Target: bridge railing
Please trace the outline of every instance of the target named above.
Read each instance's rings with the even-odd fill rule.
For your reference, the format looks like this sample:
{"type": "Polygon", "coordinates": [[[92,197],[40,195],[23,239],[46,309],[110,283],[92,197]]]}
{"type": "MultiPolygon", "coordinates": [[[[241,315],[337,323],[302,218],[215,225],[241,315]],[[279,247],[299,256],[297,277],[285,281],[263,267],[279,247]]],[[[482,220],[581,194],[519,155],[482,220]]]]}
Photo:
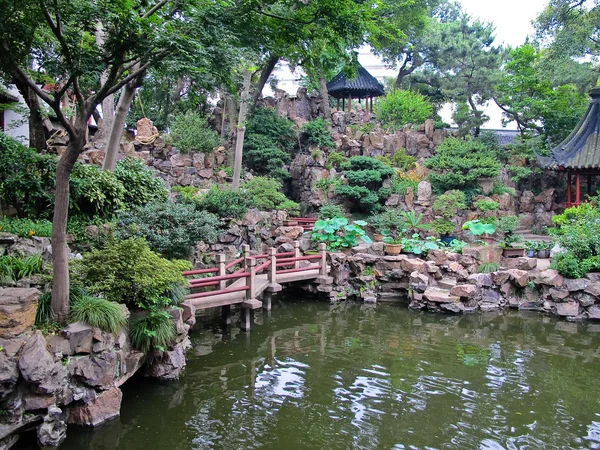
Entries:
{"type": "Polygon", "coordinates": [[[319,269],[319,275],[327,276],[326,255],[326,244],[319,244],[319,253],[314,255],[302,255],[298,241],[294,241],[294,251],[278,253],[274,247],[269,248],[267,253],[250,256],[250,249],[248,245],[242,246],[242,256],[226,263],[225,254],[217,254],[216,259],[217,267],[186,271],[181,274],[186,277],[198,275],[206,275],[202,278],[193,278],[189,280],[190,289],[215,288],[207,291],[191,293],[185,298],[196,299],[210,297],[221,294],[235,293],[245,291],[247,300],[255,298],[257,287],[256,282],[257,278],[263,271],[267,271],[267,279],[270,286],[277,285],[278,275],[300,272],[319,269]],[[305,267],[300,267],[300,261],[319,261],[318,265],[309,265],[305,267]],[[244,285],[232,286],[241,279],[245,279],[244,285]],[[231,273],[227,272],[237,266],[241,267],[231,273]],[[258,260],[265,260],[259,264],[258,260]]]}

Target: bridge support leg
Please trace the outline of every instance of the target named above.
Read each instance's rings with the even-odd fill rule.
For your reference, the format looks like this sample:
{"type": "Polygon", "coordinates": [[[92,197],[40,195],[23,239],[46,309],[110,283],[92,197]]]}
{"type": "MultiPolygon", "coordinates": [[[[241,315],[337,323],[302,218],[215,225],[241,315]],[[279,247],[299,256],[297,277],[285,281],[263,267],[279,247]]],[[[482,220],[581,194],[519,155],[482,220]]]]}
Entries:
{"type": "Polygon", "coordinates": [[[272,302],[272,293],[265,291],[263,295],[262,302],[262,306],[264,311],[270,311],[272,306],[271,304],[272,302]]]}
{"type": "Polygon", "coordinates": [[[247,308],[242,308],[241,311],[241,322],[240,326],[241,330],[245,331],[249,331],[251,326],[251,317],[252,319],[251,313],[252,315],[251,309],[247,308]]]}
{"type": "Polygon", "coordinates": [[[225,326],[230,326],[232,322],[231,307],[231,305],[224,305],[226,306],[222,306],[222,321],[225,326]]]}

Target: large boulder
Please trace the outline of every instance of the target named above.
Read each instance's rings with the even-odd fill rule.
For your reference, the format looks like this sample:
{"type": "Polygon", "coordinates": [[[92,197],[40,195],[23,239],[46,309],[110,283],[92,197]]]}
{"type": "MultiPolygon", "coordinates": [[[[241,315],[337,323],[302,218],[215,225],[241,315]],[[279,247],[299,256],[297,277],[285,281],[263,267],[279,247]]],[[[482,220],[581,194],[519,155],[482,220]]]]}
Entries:
{"type": "Polygon", "coordinates": [[[68,412],[68,423],[83,426],[95,427],[109,420],[119,416],[122,398],[122,393],[120,389],[116,387],[112,388],[99,394],[97,398],[88,402],[87,404],[72,406],[68,412]]]}
{"type": "Polygon", "coordinates": [[[66,382],[66,374],[63,366],[59,363],[54,361],[52,354],[46,349],[46,342],[40,330],[36,330],[23,347],[18,362],[18,366],[22,376],[28,383],[32,391],[41,394],[52,394],[61,390],[64,386],[66,382]]]}
{"type": "Polygon", "coordinates": [[[117,374],[118,359],[115,353],[107,352],[100,354],[73,358],[69,361],[68,368],[69,372],[74,378],[91,387],[102,389],[108,389],[114,384],[114,380],[117,374]]]}
{"type": "Polygon", "coordinates": [[[28,288],[0,288],[0,338],[7,338],[16,336],[24,332],[29,329],[34,325],[39,293],[38,289],[28,288]]]}

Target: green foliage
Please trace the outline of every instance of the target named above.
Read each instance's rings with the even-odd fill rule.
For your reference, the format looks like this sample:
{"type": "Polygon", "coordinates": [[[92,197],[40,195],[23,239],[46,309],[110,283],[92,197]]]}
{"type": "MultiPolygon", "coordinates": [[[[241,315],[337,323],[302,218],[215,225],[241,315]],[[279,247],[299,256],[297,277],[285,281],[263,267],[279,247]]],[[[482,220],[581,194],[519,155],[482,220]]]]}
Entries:
{"type": "Polygon", "coordinates": [[[452,252],[462,254],[464,248],[466,247],[467,243],[463,241],[457,239],[453,239],[448,243],[444,243],[445,247],[446,248],[450,249],[452,252]]]}
{"type": "Polygon", "coordinates": [[[76,163],[71,176],[70,187],[71,202],[70,207],[74,214],[89,217],[97,216],[108,217],[114,216],[116,212],[125,207],[124,201],[126,190],[124,186],[117,178],[113,172],[102,171],[100,168],[92,165],[76,163]]]}
{"type": "Polygon", "coordinates": [[[341,153],[340,152],[336,152],[334,151],[329,154],[325,167],[329,170],[331,170],[331,168],[340,168],[347,160],[348,162],[348,158],[341,153]]]}
{"type": "Polygon", "coordinates": [[[408,124],[421,124],[432,115],[432,107],[428,102],[425,97],[418,93],[406,90],[396,90],[386,95],[377,105],[375,109],[378,121],[382,123],[383,127],[389,130],[397,130],[401,129],[408,124]]]}
{"type": "Polygon", "coordinates": [[[216,185],[212,185],[208,192],[200,198],[196,198],[197,204],[199,209],[216,215],[221,218],[230,218],[241,219],[246,213],[250,204],[250,199],[246,192],[242,191],[237,192],[227,188],[221,188],[216,185]]]}
{"type": "Polygon", "coordinates": [[[396,167],[400,169],[405,172],[406,171],[414,169],[416,166],[417,158],[406,154],[406,151],[403,147],[394,153],[392,157],[392,163],[393,167],[396,167]]]}
{"type": "Polygon", "coordinates": [[[416,233],[420,230],[427,230],[431,227],[427,224],[423,224],[422,222],[424,215],[421,213],[417,213],[414,209],[409,211],[401,211],[401,216],[404,221],[404,224],[407,232],[411,234],[416,233]]]}
{"type": "Polygon", "coordinates": [[[439,235],[448,235],[456,230],[456,226],[451,220],[443,218],[435,219],[432,223],[432,229],[436,231],[439,235]]]}
{"type": "Polygon", "coordinates": [[[170,201],[154,201],[118,215],[119,226],[116,231],[116,237],[123,240],[132,237],[140,237],[145,238],[151,249],[170,259],[175,258],[184,258],[188,257],[193,247],[200,241],[211,244],[216,242],[221,224],[217,216],[207,212],[199,215],[193,203],[177,203],[170,201]]]}
{"type": "Polygon", "coordinates": [[[207,118],[197,112],[189,110],[185,113],[176,115],[171,126],[171,135],[174,146],[181,152],[198,152],[211,153],[219,144],[219,137],[216,132],[211,129],[207,126],[207,118]]]}
{"type": "Polygon", "coordinates": [[[500,218],[497,222],[497,226],[499,230],[506,234],[509,233],[514,233],[520,225],[520,217],[513,215],[508,215],[500,218]]]}
{"type": "Polygon", "coordinates": [[[161,310],[151,309],[136,321],[132,325],[130,334],[133,346],[145,353],[152,350],[166,351],[175,341],[177,336],[174,322],[171,316],[167,311],[161,310]]]}
{"type": "Polygon", "coordinates": [[[386,208],[383,212],[370,215],[368,220],[370,225],[374,227],[380,234],[385,234],[382,232],[392,232],[396,233],[398,229],[402,229],[404,225],[405,221],[401,211],[399,209],[391,208],[386,208]]]}
{"type": "Polygon", "coordinates": [[[493,200],[484,198],[479,200],[475,202],[475,207],[482,212],[486,212],[497,211],[499,208],[499,203],[493,200]]]}
{"type": "Polygon", "coordinates": [[[490,273],[495,272],[499,270],[500,266],[498,263],[494,262],[488,262],[490,263],[486,263],[479,265],[478,270],[479,273],[490,273]]]}
{"type": "Polygon", "coordinates": [[[391,179],[392,189],[392,193],[396,193],[402,195],[406,195],[407,190],[410,188],[414,194],[417,192],[418,182],[408,178],[399,178],[396,173],[391,179]]]}
{"type": "Polygon", "coordinates": [[[445,219],[450,219],[457,215],[458,211],[463,210],[467,208],[465,195],[462,191],[456,190],[451,190],[437,197],[432,206],[434,211],[445,219]]]}
{"type": "Polygon", "coordinates": [[[421,255],[426,256],[430,251],[434,250],[438,250],[443,247],[442,242],[434,237],[428,237],[424,239],[420,238],[419,234],[415,233],[410,237],[401,239],[401,242],[403,251],[408,253],[412,253],[416,255],[421,255]]]}
{"type": "Polygon", "coordinates": [[[186,261],[170,261],[162,258],[156,253],[150,250],[147,242],[140,238],[131,238],[126,240],[110,243],[102,250],[94,250],[83,255],[82,260],[76,261],[73,265],[74,272],[91,294],[100,295],[107,300],[123,303],[140,308],[147,308],[157,305],[169,305],[173,302],[168,296],[174,284],[187,285],[181,271],[191,269],[191,264],[186,261]]]}
{"type": "Polygon", "coordinates": [[[185,199],[189,201],[194,199],[198,193],[199,189],[199,188],[192,186],[172,186],[171,191],[176,193],[185,199]]]}
{"type": "Polygon", "coordinates": [[[353,200],[357,208],[366,211],[374,211],[381,207],[380,202],[388,197],[392,193],[391,189],[382,189],[382,183],[384,178],[391,177],[395,174],[394,170],[375,158],[362,156],[354,156],[340,166],[344,171],[344,175],[348,181],[348,185],[344,185],[336,186],[335,193],[353,200]]]}
{"type": "Polygon", "coordinates": [[[0,220],[0,232],[4,232],[14,234],[22,238],[34,236],[45,237],[51,237],[52,224],[50,221],[43,219],[36,220],[12,218],[4,218],[0,220]]]}
{"type": "Polygon", "coordinates": [[[523,180],[529,178],[533,174],[533,170],[531,168],[524,166],[518,166],[512,165],[508,167],[508,171],[511,177],[511,181],[518,183],[523,180]]]}
{"type": "Polygon", "coordinates": [[[121,182],[125,189],[123,197],[123,201],[126,208],[143,205],[153,200],[166,200],[168,196],[168,192],[161,178],[158,177],[155,172],[148,167],[142,159],[128,157],[117,162],[114,173],[117,180],[121,182]]]}
{"type": "Polygon", "coordinates": [[[318,118],[304,124],[302,128],[303,133],[306,135],[309,145],[314,145],[320,147],[326,147],[333,148],[335,147],[335,143],[328,128],[327,122],[323,118],[318,118]]]}
{"type": "Polygon", "coordinates": [[[516,197],[516,191],[514,188],[505,186],[500,183],[495,183],[493,188],[491,192],[489,193],[492,195],[499,195],[508,194],[513,197],[516,197]]]}
{"type": "Polygon", "coordinates": [[[485,223],[479,220],[470,220],[472,221],[465,222],[462,227],[463,230],[468,230],[475,236],[480,236],[484,234],[487,235],[491,235],[495,233],[496,229],[495,225],[490,223],[485,223]]]}
{"type": "Polygon", "coordinates": [[[248,124],[244,144],[243,160],[247,167],[260,175],[268,175],[279,178],[286,178],[290,175],[282,168],[291,160],[290,153],[296,146],[297,140],[296,133],[293,127],[293,123],[287,119],[279,116],[273,108],[258,108],[248,124]]]}
{"type": "Polygon", "coordinates": [[[323,220],[330,219],[337,217],[345,217],[345,212],[339,205],[330,203],[329,204],[325,204],[319,209],[318,218],[323,220]]]}
{"type": "Polygon", "coordinates": [[[124,311],[117,303],[98,298],[86,296],[77,300],[71,304],[70,311],[70,320],[73,322],[81,321],[89,325],[111,333],[116,333],[127,324],[127,320],[124,311]]]}
{"type": "Polygon", "coordinates": [[[287,197],[282,192],[282,185],[280,181],[273,178],[263,177],[254,177],[243,184],[243,189],[249,197],[250,204],[260,210],[271,210],[275,209],[284,202],[288,201],[287,197]]]}
{"type": "Polygon", "coordinates": [[[0,284],[11,284],[23,278],[32,276],[41,273],[43,268],[42,256],[36,255],[24,257],[9,255],[5,255],[0,257],[0,284]]]}
{"type": "Polygon", "coordinates": [[[425,160],[424,165],[432,170],[428,178],[437,192],[442,192],[455,189],[464,191],[478,189],[477,181],[482,177],[498,177],[501,165],[497,157],[496,149],[474,140],[462,140],[455,138],[448,138],[438,147],[436,155],[425,160]]]}
{"type": "Polygon", "coordinates": [[[335,187],[341,185],[341,180],[338,178],[321,178],[313,183],[313,188],[318,190],[322,192],[323,194],[327,194],[332,186],[335,187]]]}
{"type": "Polygon", "coordinates": [[[290,200],[286,200],[277,205],[276,209],[279,210],[286,210],[288,213],[290,217],[299,217],[300,215],[300,206],[297,202],[290,200]]]}
{"type": "Polygon", "coordinates": [[[52,315],[51,303],[52,295],[51,291],[47,291],[42,293],[41,293],[38,299],[38,302],[35,319],[35,326],[39,327],[46,323],[50,322],[52,315]]]}
{"type": "Polygon", "coordinates": [[[358,245],[359,239],[366,243],[371,243],[371,239],[366,234],[362,228],[368,224],[363,221],[356,221],[351,224],[345,217],[337,217],[325,220],[320,219],[316,221],[311,233],[311,241],[318,243],[326,243],[327,249],[333,251],[341,249],[348,249],[358,245]]]}
{"type": "Polygon", "coordinates": [[[41,216],[49,217],[52,211],[53,199],[52,193],[55,185],[54,173],[56,168],[57,160],[54,155],[42,155],[35,150],[24,146],[0,131],[0,203],[3,208],[10,204],[16,208],[19,217],[28,217],[37,218],[41,216]]]}

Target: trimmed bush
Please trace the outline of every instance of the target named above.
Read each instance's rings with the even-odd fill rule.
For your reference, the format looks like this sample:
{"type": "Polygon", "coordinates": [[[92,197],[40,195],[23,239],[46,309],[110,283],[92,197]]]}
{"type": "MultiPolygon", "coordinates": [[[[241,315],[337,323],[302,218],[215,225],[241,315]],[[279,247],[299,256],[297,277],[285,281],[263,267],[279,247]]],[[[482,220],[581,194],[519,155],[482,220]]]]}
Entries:
{"type": "Polygon", "coordinates": [[[290,200],[285,200],[276,207],[277,210],[285,210],[287,211],[289,216],[292,217],[299,217],[300,215],[300,206],[297,202],[290,200]]]}
{"type": "Polygon", "coordinates": [[[217,216],[207,212],[198,215],[195,205],[191,203],[177,203],[170,201],[154,201],[126,212],[122,212],[118,217],[119,223],[116,233],[117,239],[126,239],[132,237],[142,237],[146,239],[151,249],[168,258],[184,258],[188,257],[193,247],[200,241],[210,244],[216,242],[221,224],[217,216]]]}
{"type": "Polygon", "coordinates": [[[117,303],[94,297],[85,296],[72,303],[70,309],[70,320],[73,322],[81,321],[89,325],[111,333],[116,333],[127,324],[127,320],[124,311],[117,303]]]}
{"type": "Polygon", "coordinates": [[[318,218],[324,220],[331,219],[337,217],[345,217],[345,213],[342,207],[336,204],[325,204],[319,209],[318,218]]]}
{"type": "Polygon", "coordinates": [[[379,101],[376,107],[377,120],[379,120],[386,129],[395,130],[401,129],[408,124],[422,124],[427,118],[431,117],[433,109],[424,96],[415,92],[404,90],[396,90],[387,94],[383,99],[379,101]]]}
{"type": "Polygon", "coordinates": [[[250,199],[246,192],[241,191],[237,192],[227,188],[220,188],[216,185],[212,185],[208,193],[199,198],[194,198],[197,202],[197,208],[214,214],[221,218],[230,218],[241,219],[246,213],[250,204],[250,199]]]}
{"type": "Polygon", "coordinates": [[[130,334],[133,346],[145,353],[153,349],[162,351],[166,351],[170,345],[174,344],[177,336],[175,326],[171,316],[167,311],[151,309],[145,313],[146,314],[133,323],[130,334]]]}
{"type": "Polygon", "coordinates": [[[335,142],[332,137],[331,132],[329,131],[327,122],[322,117],[308,122],[303,125],[302,131],[306,138],[309,145],[314,145],[320,147],[324,147],[335,148],[335,142]]]}
{"type": "Polygon", "coordinates": [[[125,207],[130,208],[136,206],[143,205],[155,199],[165,201],[168,196],[168,191],[165,186],[163,180],[157,176],[153,170],[146,166],[145,162],[138,158],[126,158],[117,162],[114,173],[115,177],[122,183],[125,188],[125,192],[123,196],[123,200],[125,207]]]}
{"type": "Polygon", "coordinates": [[[198,152],[211,153],[219,144],[219,135],[207,126],[207,118],[195,111],[189,111],[185,113],[176,115],[170,128],[173,145],[181,152],[198,152]]]}
{"type": "Polygon", "coordinates": [[[275,209],[281,204],[289,200],[287,198],[282,192],[282,183],[276,179],[264,177],[255,177],[243,184],[243,189],[247,194],[249,196],[250,204],[260,210],[271,210],[275,209]]]}
{"type": "Polygon", "coordinates": [[[167,306],[174,303],[169,296],[174,284],[186,286],[187,282],[182,275],[182,271],[191,269],[191,264],[187,261],[171,261],[164,259],[150,249],[147,242],[140,238],[131,238],[126,240],[110,243],[102,250],[94,250],[84,254],[82,259],[73,263],[74,273],[92,295],[99,295],[108,300],[126,304],[138,308],[147,308],[157,305],[167,306]]]}

